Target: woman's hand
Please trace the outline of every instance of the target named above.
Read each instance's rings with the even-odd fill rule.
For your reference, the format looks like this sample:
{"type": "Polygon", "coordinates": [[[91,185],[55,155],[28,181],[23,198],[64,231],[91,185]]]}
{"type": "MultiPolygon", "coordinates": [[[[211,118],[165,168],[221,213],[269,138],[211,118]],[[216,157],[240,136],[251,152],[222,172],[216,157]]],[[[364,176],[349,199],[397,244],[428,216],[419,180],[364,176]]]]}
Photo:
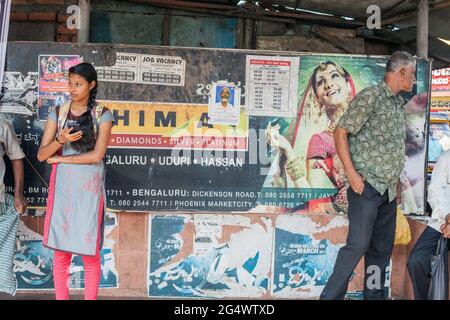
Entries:
{"type": "Polygon", "coordinates": [[[327,176],[330,172],[330,169],[328,167],[326,163],[323,159],[318,159],[314,160],[312,168],[315,169],[320,169],[324,171],[327,176]]]}
{"type": "Polygon", "coordinates": [[[82,131],[78,131],[74,133],[70,133],[73,129],[73,127],[70,128],[66,128],[61,130],[60,134],[58,137],[59,142],[64,144],[68,142],[74,142],[82,138],[82,131]]]}
{"type": "Polygon", "coordinates": [[[285,152],[289,160],[292,156],[294,156],[292,147],[288,140],[282,135],[279,133],[280,127],[280,125],[278,124],[272,127],[270,123],[269,123],[267,128],[266,131],[266,136],[268,144],[272,147],[278,148],[284,152],[285,152]]]}
{"type": "Polygon", "coordinates": [[[61,163],[62,161],[62,157],[60,156],[55,156],[51,157],[47,159],[47,163],[51,164],[56,163],[61,163]]]}

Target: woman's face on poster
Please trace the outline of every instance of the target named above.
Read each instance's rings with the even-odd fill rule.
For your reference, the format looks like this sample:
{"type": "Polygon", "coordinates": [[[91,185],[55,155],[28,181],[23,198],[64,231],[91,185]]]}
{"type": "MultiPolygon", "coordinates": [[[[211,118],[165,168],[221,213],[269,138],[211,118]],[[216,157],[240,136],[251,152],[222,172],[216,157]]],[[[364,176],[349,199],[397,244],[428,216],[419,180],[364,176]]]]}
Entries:
{"type": "Polygon", "coordinates": [[[350,91],[350,87],[344,76],[340,74],[336,67],[332,64],[328,64],[325,70],[317,70],[316,76],[314,80],[316,83],[316,92],[319,103],[323,105],[333,105],[333,106],[342,104],[346,102],[350,91]]]}

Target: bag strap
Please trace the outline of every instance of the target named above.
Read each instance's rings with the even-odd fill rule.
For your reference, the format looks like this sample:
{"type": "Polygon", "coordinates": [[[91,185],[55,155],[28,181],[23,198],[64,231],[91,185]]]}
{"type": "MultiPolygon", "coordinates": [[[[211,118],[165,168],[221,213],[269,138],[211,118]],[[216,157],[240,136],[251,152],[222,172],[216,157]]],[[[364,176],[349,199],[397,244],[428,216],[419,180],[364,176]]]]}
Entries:
{"type": "Polygon", "coordinates": [[[59,114],[57,111],[57,115],[58,119],[57,121],[58,127],[58,131],[57,133],[58,135],[65,125],[70,109],[71,102],[67,102],[65,103],[59,107],[59,114]]]}
{"type": "Polygon", "coordinates": [[[96,121],[96,123],[94,123],[94,133],[97,138],[97,133],[101,116],[102,116],[104,106],[102,104],[98,103],[97,103],[93,109],[93,119],[97,120],[96,121]]]}
{"type": "Polygon", "coordinates": [[[436,252],[436,255],[440,255],[442,250],[447,250],[447,238],[445,238],[442,234],[439,240],[436,252]]]}
{"type": "MultiPolygon", "coordinates": [[[[71,102],[67,102],[59,107],[59,110],[57,111],[58,125],[58,135],[65,125],[70,109],[71,102]]],[[[97,134],[99,122],[103,112],[104,105],[97,103],[92,110],[93,120],[95,119],[97,123],[94,123],[94,133],[97,137],[97,134]]]]}

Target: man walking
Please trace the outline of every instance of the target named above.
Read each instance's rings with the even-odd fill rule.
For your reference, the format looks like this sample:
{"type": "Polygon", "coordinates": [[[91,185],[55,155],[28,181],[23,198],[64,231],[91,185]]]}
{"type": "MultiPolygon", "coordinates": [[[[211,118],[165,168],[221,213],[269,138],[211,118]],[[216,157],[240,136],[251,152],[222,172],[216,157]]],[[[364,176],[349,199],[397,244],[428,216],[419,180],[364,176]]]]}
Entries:
{"type": "Polygon", "coordinates": [[[346,245],[340,249],[333,271],[320,297],[324,300],[337,299],[344,299],[350,276],[363,255],[365,264],[364,299],[385,299],[384,291],[385,273],[394,245],[396,222],[396,198],[398,181],[405,162],[405,100],[398,94],[402,91],[411,92],[414,84],[416,63],[415,58],[406,52],[394,52],[387,63],[384,78],[378,85],[366,88],[357,94],[340,120],[334,134],[337,152],[343,163],[350,187],[347,192],[349,207],[348,213],[349,229],[346,245]],[[371,275],[380,276],[374,282],[371,275]]]}

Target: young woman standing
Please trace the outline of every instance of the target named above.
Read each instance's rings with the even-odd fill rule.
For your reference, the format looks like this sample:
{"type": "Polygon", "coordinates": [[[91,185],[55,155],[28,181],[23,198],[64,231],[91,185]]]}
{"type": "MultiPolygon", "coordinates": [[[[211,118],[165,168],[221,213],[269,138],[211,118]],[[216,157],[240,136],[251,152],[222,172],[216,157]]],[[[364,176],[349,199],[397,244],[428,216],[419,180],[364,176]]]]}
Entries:
{"type": "Polygon", "coordinates": [[[104,165],[103,161],[109,140],[114,119],[110,110],[96,102],[97,86],[97,73],[90,63],[81,63],[69,69],[69,88],[71,99],[68,103],[58,107],[49,114],[41,144],[37,157],[39,161],[46,161],[52,165],[44,231],[44,245],[55,250],[53,267],[56,299],[65,300],[69,298],[68,289],[69,270],[72,254],[82,255],[85,275],[85,299],[92,300],[97,298],[101,270],[100,253],[103,237],[103,222],[105,198],[104,177],[104,165]]]}

